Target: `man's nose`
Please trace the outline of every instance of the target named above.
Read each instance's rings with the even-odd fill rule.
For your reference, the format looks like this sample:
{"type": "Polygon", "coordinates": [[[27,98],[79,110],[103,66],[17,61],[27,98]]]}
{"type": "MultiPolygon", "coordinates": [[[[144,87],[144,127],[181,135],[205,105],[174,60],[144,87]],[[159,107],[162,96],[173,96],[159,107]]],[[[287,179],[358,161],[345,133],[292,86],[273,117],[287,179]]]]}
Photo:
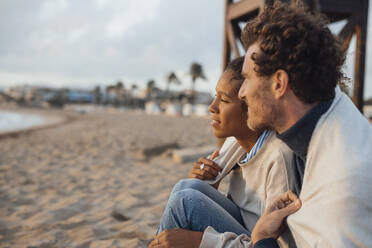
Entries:
{"type": "Polygon", "coordinates": [[[240,100],[244,100],[245,99],[245,95],[246,87],[244,81],[243,83],[239,90],[238,95],[238,96],[240,100]]]}

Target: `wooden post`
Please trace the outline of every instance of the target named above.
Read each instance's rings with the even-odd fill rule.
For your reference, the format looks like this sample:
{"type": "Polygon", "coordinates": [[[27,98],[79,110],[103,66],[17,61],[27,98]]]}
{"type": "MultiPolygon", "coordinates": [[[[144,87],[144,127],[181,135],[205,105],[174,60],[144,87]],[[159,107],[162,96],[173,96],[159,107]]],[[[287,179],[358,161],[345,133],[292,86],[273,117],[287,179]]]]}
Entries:
{"type": "Polygon", "coordinates": [[[363,113],[364,97],[364,81],[365,67],[366,47],[367,29],[368,7],[368,0],[363,0],[363,12],[358,24],[355,30],[357,39],[356,50],[355,60],[354,73],[354,84],[353,97],[353,101],[358,109],[363,113]]]}
{"type": "Polygon", "coordinates": [[[223,40],[224,40],[223,52],[222,71],[224,71],[228,64],[230,60],[231,54],[231,49],[228,38],[227,34],[228,24],[229,21],[227,17],[228,15],[227,10],[228,12],[229,6],[232,2],[232,0],[225,0],[225,11],[224,28],[223,40]]]}

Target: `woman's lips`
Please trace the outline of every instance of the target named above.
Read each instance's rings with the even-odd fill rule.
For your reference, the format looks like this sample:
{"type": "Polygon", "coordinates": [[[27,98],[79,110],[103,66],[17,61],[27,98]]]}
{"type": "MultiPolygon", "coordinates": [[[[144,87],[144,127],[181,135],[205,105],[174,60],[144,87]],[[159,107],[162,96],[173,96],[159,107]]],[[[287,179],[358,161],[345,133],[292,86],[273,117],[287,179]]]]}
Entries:
{"type": "Polygon", "coordinates": [[[212,119],[210,125],[214,127],[217,127],[220,123],[220,121],[212,119]]]}

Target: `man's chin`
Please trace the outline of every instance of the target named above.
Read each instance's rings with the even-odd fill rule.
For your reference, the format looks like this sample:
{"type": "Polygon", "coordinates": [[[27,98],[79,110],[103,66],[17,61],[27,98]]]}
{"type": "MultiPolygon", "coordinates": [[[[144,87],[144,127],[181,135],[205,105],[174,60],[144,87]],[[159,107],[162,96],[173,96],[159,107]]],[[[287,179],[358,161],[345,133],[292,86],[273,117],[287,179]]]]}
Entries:
{"type": "Polygon", "coordinates": [[[252,130],[253,131],[262,131],[262,128],[258,125],[255,123],[249,122],[251,121],[247,120],[247,124],[248,128],[252,130]]]}

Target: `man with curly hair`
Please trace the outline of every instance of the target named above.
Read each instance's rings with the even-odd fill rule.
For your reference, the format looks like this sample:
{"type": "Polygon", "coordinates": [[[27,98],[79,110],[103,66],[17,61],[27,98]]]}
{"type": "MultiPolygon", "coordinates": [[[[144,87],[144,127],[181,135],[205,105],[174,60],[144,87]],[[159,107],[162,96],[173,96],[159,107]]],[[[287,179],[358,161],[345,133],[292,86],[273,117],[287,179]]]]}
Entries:
{"type": "MultiPolygon", "coordinates": [[[[302,207],[298,212],[288,217],[287,222],[298,247],[372,247],[372,128],[368,121],[356,108],[346,94],[342,93],[338,85],[343,79],[342,67],[345,60],[345,55],[338,41],[327,27],[327,21],[319,14],[312,15],[300,6],[277,3],[270,7],[266,8],[259,16],[247,24],[242,33],[242,40],[247,50],[242,73],[245,79],[238,96],[248,104],[248,126],[254,130],[272,129],[276,131],[279,138],[286,143],[293,152],[293,167],[287,169],[290,187],[301,199],[302,207]]],[[[275,247],[276,242],[272,235],[264,236],[259,239],[264,238],[266,245],[261,247],[275,247]]]]}

